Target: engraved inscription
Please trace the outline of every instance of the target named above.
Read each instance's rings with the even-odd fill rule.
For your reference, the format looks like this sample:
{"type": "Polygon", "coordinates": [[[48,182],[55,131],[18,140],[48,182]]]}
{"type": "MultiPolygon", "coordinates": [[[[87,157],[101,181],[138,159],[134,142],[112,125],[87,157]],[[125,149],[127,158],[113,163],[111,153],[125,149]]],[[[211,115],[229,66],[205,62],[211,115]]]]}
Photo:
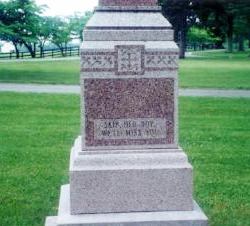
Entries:
{"type": "Polygon", "coordinates": [[[143,60],[143,52],[144,46],[135,46],[137,45],[132,46],[126,45],[128,46],[116,46],[117,62],[116,68],[117,72],[118,75],[139,74],[143,74],[144,69],[143,60]]]}
{"type": "Polygon", "coordinates": [[[142,140],[149,139],[162,139],[166,138],[167,134],[166,125],[166,120],[158,118],[140,118],[138,119],[102,119],[94,121],[94,136],[95,140],[115,140],[128,139],[133,140],[144,139],[142,140]]]}

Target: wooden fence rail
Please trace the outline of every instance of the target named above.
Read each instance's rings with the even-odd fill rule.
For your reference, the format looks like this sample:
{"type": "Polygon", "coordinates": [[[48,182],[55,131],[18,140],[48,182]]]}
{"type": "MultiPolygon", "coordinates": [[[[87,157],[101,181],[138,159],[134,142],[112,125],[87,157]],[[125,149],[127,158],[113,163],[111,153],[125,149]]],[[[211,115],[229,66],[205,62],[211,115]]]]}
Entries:
{"type": "MultiPolygon", "coordinates": [[[[77,47],[70,47],[64,48],[61,50],[58,48],[51,49],[47,49],[41,52],[40,51],[36,52],[36,58],[49,58],[49,57],[53,58],[64,57],[79,56],[80,54],[80,49],[77,45],[77,47]]],[[[0,60],[3,59],[16,59],[16,52],[12,52],[8,53],[0,53],[0,60]]],[[[32,58],[30,53],[29,52],[25,52],[21,51],[23,52],[19,52],[19,59],[27,59],[32,58]]]]}
{"type": "MultiPolygon", "coordinates": [[[[63,50],[61,50],[58,48],[51,49],[47,49],[41,52],[39,51],[36,52],[36,58],[53,58],[66,57],[79,56],[80,54],[80,47],[78,46],[74,47],[71,47],[63,48],[63,50]]],[[[212,44],[205,44],[189,43],[187,46],[187,50],[194,51],[200,51],[210,49],[215,49],[215,46],[212,44]]],[[[0,60],[3,59],[16,59],[16,54],[15,52],[11,52],[9,53],[0,53],[0,60]]],[[[27,59],[32,58],[29,52],[20,52],[19,54],[19,58],[22,59],[27,59]]]]}

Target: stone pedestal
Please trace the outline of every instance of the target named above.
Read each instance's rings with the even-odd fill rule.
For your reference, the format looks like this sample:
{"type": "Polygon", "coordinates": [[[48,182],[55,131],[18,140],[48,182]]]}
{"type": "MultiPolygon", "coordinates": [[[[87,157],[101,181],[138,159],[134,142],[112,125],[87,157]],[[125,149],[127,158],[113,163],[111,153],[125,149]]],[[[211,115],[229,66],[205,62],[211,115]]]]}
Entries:
{"type": "Polygon", "coordinates": [[[193,199],[192,193],[193,186],[192,167],[188,162],[187,156],[178,145],[178,48],[173,39],[173,31],[168,21],[162,16],[156,0],[100,0],[93,16],[86,26],[84,33],[85,40],[81,48],[81,100],[82,134],[75,142],[71,152],[70,167],[70,185],[62,186],[58,217],[47,218],[46,226],[120,225],[161,226],[207,226],[207,219],[193,199]]]}
{"type": "Polygon", "coordinates": [[[48,217],[46,220],[46,226],[106,226],[136,226],[134,225],[143,226],[206,226],[207,219],[198,205],[194,202],[194,207],[192,211],[176,211],[154,212],[142,212],[120,213],[98,214],[91,214],[71,215],[70,210],[69,201],[70,197],[69,185],[64,185],[66,186],[62,186],[60,200],[58,216],[56,217],[48,217]]]}
{"type": "Polygon", "coordinates": [[[182,151],[177,149],[170,152],[161,152],[157,153],[153,152],[142,153],[136,151],[128,153],[124,151],[121,153],[100,153],[87,155],[82,154],[80,140],[78,139],[72,151],[71,159],[70,174],[71,214],[99,213],[130,212],[164,211],[185,210],[193,211],[192,186],[192,166],[187,162],[187,157],[182,151]]]}

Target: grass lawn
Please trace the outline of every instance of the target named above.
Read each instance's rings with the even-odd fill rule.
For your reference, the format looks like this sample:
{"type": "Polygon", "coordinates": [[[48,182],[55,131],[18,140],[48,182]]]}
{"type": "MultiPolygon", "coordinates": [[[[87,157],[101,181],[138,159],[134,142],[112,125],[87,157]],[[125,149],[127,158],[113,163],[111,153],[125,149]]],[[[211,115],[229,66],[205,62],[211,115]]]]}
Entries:
{"type": "Polygon", "coordinates": [[[13,83],[27,83],[50,84],[79,84],[79,72],[80,64],[79,60],[65,60],[61,59],[63,60],[59,60],[49,61],[48,60],[42,61],[38,60],[38,61],[3,62],[4,61],[0,62],[0,82],[13,83]]]}
{"type": "Polygon", "coordinates": [[[204,209],[210,219],[211,226],[250,226],[250,129],[250,99],[188,98],[182,98],[180,108],[180,140],[194,167],[195,184],[195,195],[199,203],[204,209]]]}
{"type": "MultiPolygon", "coordinates": [[[[180,67],[180,83],[181,87],[200,88],[213,88],[236,89],[250,89],[250,56],[250,51],[243,53],[228,54],[222,51],[208,52],[195,52],[200,57],[194,57],[181,60],[180,67]]],[[[57,84],[79,84],[79,60],[66,61],[65,59],[60,61],[48,61],[40,62],[42,61],[24,62],[0,62],[0,82],[21,83],[57,84]]]]}
{"type": "MultiPolygon", "coordinates": [[[[73,141],[79,132],[79,97],[72,95],[56,95],[0,93],[0,149],[0,226],[44,226],[45,215],[55,215],[58,203],[60,186],[68,182],[69,151],[73,141]]],[[[195,170],[195,197],[210,219],[211,226],[250,226],[250,171],[249,167],[250,159],[250,99],[224,99],[202,98],[181,98],[180,117],[181,144],[187,152],[195,170]]]]}
{"type": "Polygon", "coordinates": [[[181,61],[180,74],[180,83],[181,87],[204,88],[212,88],[235,89],[250,89],[250,51],[244,53],[240,53],[228,54],[223,51],[209,52],[201,52],[193,53],[199,56],[185,59],[181,61]]]}
{"type": "Polygon", "coordinates": [[[44,216],[56,213],[56,205],[58,201],[59,191],[61,184],[67,183],[68,165],[69,150],[74,139],[79,132],[79,100],[78,96],[21,95],[0,93],[0,170],[1,174],[0,179],[0,226],[44,226],[44,216]]]}

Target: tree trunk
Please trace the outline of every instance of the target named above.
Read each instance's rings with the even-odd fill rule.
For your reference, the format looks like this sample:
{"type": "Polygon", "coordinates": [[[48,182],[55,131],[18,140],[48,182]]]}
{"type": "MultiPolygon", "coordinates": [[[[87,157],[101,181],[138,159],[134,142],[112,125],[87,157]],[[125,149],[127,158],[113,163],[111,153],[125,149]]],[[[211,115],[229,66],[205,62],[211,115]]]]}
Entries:
{"type": "Polygon", "coordinates": [[[233,52],[233,24],[234,20],[233,15],[228,15],[228,29],[227,33],[228,43],[228,52],[231,53],[233,52]]]}
{"type": "Polygon", "coordinates": [[[186,38],[185,31],[180,31],[180,58],[183,59],[185,58],[186,46],[186,40],[185,36],[186,38]]]}
{"type": "Polygon", "coordinates": [[[32,58],[35,58],[36,55],[32,47],[32,44],[24,43],[25,46],[28,50],[32,58]]]}
{"type": "MultiPolygon", "coordinates": [[[[214,32],[215,36],[221,37],[221,28],[220,23],[221,25],[220,19],[221,21],[221,15],[220,10],[216,10],[215,15],[215,24],[216,24],[214,32]]],[[[222,37],[221,40],[216,41],[215,46],[216,49],[224,49],[224,45],[223,47],[224,41],[222,37]]]]}
{"type": "Polygon", "coordinates": [[[238,50],[240,51],[244,51],[244,39],[242,35],[240,35],[239,38],[239,45],[238,50]]]}
{"type": "Polygon", "coordinates": [[[33,43],[33,54],[32,58],[36,58],[36,43],[33,43]]]}
{"type": "Polygon", "coordinates": [[[13,42],[14,48],[15,46],[16,58],[19,59],[20,58],[20,54],[19,50],[17,46],[17,43],[13,42]]]}
{"type": "Polygon", "coordinates": [[[65,52],[65,56],[67,56],[68,52],[68,50],[67,43],[64,43],[65,52]]]}
{"type": "Polygon", "coordinates": [[[197,51],[197,45],[198,44],[194,43],[194,51],[197,51]]]}
{"type": "Polygon", "coordinates": [[[223,42],[225,41],[219,41],[215,43],[215,48],[218,49],[224,49],[223,42]]]}
{"type": "Polygon", "coordinates": [[[180,58],[183,59],[185,58],[185,54],[187,45],[187,23],[186,18],[187,20],[185,13],[183,13],[181,17],[181,21],[180,36],[180,58]]]}
{"type": "Polygon", "coordinates": [[[58,46],[61,52],[62,57],[65,57],[64,47],[62,46],[58,46]]]}
{"type": "Polygon", "coordinates": [[[31,50],[29,51],[31,55],[32,58],[35,58],[36,57],[36,53],[31,47],[31,50]]]}
{"type": "Polygon", "coordinates": [[[32,58],[35,58],[36,56],[36,43],[32,44],[33,43],[27,43],[25,42],[23,43],[28,50],[32,58]]]}
{"type": "Polygon", "coordinates": [[[46,41],[40,41],[39,48],[40,46],[40,58],[44,58],[45,56],[44,52],[44,48],[46,41]]]}
{"type": "Polygon", "coordinates": [[[43,47],[44,46],[40,45],[40,58],[43,58],[43,47]]]}

